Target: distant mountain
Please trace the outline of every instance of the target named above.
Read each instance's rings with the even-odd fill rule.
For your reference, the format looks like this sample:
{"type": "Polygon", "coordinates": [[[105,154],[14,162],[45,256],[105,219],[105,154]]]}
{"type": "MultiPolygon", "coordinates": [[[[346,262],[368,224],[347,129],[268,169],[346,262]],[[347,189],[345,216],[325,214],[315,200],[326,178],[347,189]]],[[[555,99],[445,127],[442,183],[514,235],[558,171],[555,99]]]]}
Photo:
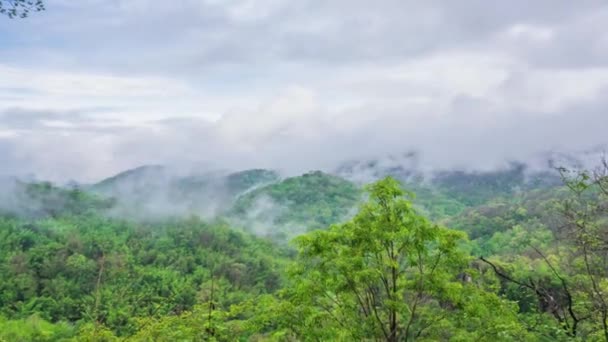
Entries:
{"type": "Polygon", "coordinates": [[[592,148],[581,151],[577,153],[567,153],[554,151],[543,154],[539,159],[551,168],[562,167],[573,169],[592,169],[596,168],[601,160],[606,158],[608,151],[608,145],[599,145],[592,148]]]}
{"type": "Polygon", "coordinates": [[[105,197],[114,199],[117,204],[111,213],[117,216],[141,220],[194,215],[210,218],[220,216],[226,217],[239,225],[266,235],[295,235],[313,228],[323,228],[333,223],[340,222],[349,215],[360,199],[360,189],[358,185],[341,177],[317,171],[294,177],[283,179],[274,170],[254,169],[231,173],[219,172],[210,172],[186,176],[176,174],[161,166],[145,166],[123,172],[91,186],[90,190],[105,197]]]}
{"type": "Polygon", "coordinates": [[[389,175],[403,182],[407,182],[422,176],[419,166],[418,155],[412,151],[401,155],[391,155],[380,158],[357,160],[350,160],[339,165],[332,173],[356,183],[361,184],[369,183],[389,175]]]}
{"type": "Polygon", "coordinates": [[[44,218],[65,215],[79,215],[84,214],[90,211],[101,211],[109,209],[114,205],[114,201],[96,196],[77,187],[71,188],[65,188],[56,186],[48,182],[26,182],[15,179],[7,178],[0,180],[0,216],[7,215],[30,219],[44,218]]]}
{"type": "Polygon", "coordinates": [[[561,182],[556,172],[530,170],[526,164],[514,163],[504,169],[482,172],[452,170],[448,171],[422,172],[419,168],[417,155],[412,152],[398,156],[344,163],[330,174],[317,171],[283,180],[276,171],[260,169],[247,170],[231,173],[223,171],[208,171],[185,175],[157,165],[145,166],[123,172],[91,186],[90,190],[107,198],[114,198],[117,204],[111,214],[134,219],[152,219],[190,215],[195,215],[207,218],[227,216],[252,226],[252,221],[260,225],[259,230],[282,224],[283,231],[300,232],[312,228],[323,227],[342,220],[358,202],[361,186],[386,176],[391,176],[401,181],[407,189],[417,194],[415,204],[433,219],[440,219],[458,214],[466,209],[497,198],[512,196],[520,191],[557,186],[561,182]]]}
{"type": "Polygon", "coordinates": [[[271,232],[274,227],[281,226],[282,233],[289,234],[297,234],[313,228],[323,228],[333,223],[340,222],[347,218],[360,200],[360,188],[355,184],[340,177],[317,171],[313,171],[300,176],[288,178],[256,189],[238,198],[231,213],[235,217],[249,224],[256,223],[258,228],[266,230],[273,235],[278,232],[271,232]]]}
{"type": "Polygon", "coordinates": [[[237,197],[262,185],[278,181],[280,177],[275,171],[255,169],[231,173],[220,171],[210,171],[203,173],[187,175],[183,175],[161,166],[145,166],[123,172],[91,186],[90,190],[103,196],[116,199],[118,205],[115,210],[115,215],[144,219],[152,219],[161,217],[187,215],[196,215],[204,217],[213,217],[222,214],[230,208],[237,197]]]}
{"type": "Polygon", "coordinates": [[[105,179],[89,187],[95,192],[108,193],[112,193],[125,188],[131,191],[140,191],[152,186],[154,187],[167,182],[171,177],[169,172],[164,166],[158,165],[146,165],[125,171],[105,179]]]}
{"type": "Polygon", "coordinates": [[[510,196],[519,191],[541,188],[548,188],[560,185],[561,180],[557,172],[551,168],[551,161],[556,161],[555,155],[551,160],[547,155],[542,168],[537,162],[534,166],[521,163],[511,163],[507,167],[491,171],[431,170],[421,170],[416,153],[406,153],[405,155],[357,161],[350,161],[341,165],[333,173],[359,184],[369,183],[386,176],[391,176],[401,181],[407,189],[416,193],[417,197],[416,203],[432,217],[436,219],[457,214],[468,207],[478,205],[494,198],[510,196]]]}
{"type": "Polygon", "coordinates": [[[432,186],[441,189],[447,195],[460,201],[468,206],[478,205],[496,197],[505,196],[509,196],[519,191],[540,188],[545,188],[557,186],[561,184],[561,179],[556,171],[529,171],[526,165],[518,163],[514,163],[509,167],[501,170],[481,172],[445,171],[435,173],[431,181],[432,186]]]}
{"type": "Polygon", "coordinates": [[[242,194],[255,189],[260,186],[277,182],[280,178],[277,172],[263,169],[252,169],[229,174],[224,178],[224,184],[229,194],[234,195],[242,194]]]}
{"type": "Polygon", "coordinates": [[[551,188],[561,185],[561,179],[553,167],[587,165],[589,159],[600,160],[596,150],[574,158],[567,154],[549,153],[527,163],[511,163],[506,167],[492,171],[428,170],[421,167],[418,154],[412,152],[367,160],[353,160],[342,164],[329,173],[317,171],[294,177],[283,179],[273,170],[258,169],[230,172],[205,168],[201,171],[184,174],[160,165],[144,166],[123,172],[85,188],[103,197],[113,199],[116,204],[109,212],[113,215],[134,219],[152,220],[160,218],[196,215],[204,218],[227,217],[240,225],[269,234],[277,233],[275,227],[281,226],[279,234],[296,234],[314,228],[321,228],[346,218],[359,201],[361,186],[387,176],[391,176],[401,181],[407,190],[416,193],[415,205],[433,220],[442,220],[484,203],[512,198],[530,190],[551,188]]]}

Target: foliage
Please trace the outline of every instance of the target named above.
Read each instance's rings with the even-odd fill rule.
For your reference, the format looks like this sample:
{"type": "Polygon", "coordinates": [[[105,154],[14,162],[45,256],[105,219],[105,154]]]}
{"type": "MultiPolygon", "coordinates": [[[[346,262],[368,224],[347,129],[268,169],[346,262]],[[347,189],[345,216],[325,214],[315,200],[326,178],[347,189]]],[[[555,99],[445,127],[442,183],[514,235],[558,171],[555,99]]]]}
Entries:
{"type": "Polygon", "coordinates": [[[281,286],[281,250],[264,241],[227,228],[222,222],[208,224],[195,219],[172,221],[148,225],[136,225],[116,220],[88,215],[51,218],[25,223],[15,218],[0,220],[0,313],[11,319],[24,319],[34,314],[48,321],[92,322],[118,336],[130,335],[138,329],[140,318],[155,318],[167,315],[177,315],[193,309],[195,305],[209,301],[208,286],[214,280],[217,297],[213,299],[218,308],[225,308],[257,294],[273,292],[281,286]]]}
{"type": "Polygon", "coordinates": [[[307,229],[318,229],[343,220],[356,205],[360,198],[359,189],[352,183],[335,176],[316,171],[297,177],[288,178],[280,182],[268,185],[252,191],[239,198],[236,202],[232,212],[235,216],[250,221],[266,222],[270,226],[283,226],[301,232],[307,229]]]}
{"type": "Polygon", "coordinates": [[[279,176],[275,171],[256,169],[227,174],[223,172],[206,172],[185,176],[174,170],[170,170],[161,166],[145,166],[126,171],[101,181],[89,187],[91,191],[104,197],[113,199],[118,203],[112,211],[113,216],[127,217],[140,221],[152,221],[168,217],[182,217],[192,215],[198,215],[204,217],[214,217],[225,213],[231,209],[235,200],[240,196],[260,187],[279,181],[279,176]]]}
{"type": "Polygon", "coordinates": [[[95,213],[109,208],[114,205],[114,201],[102,198],[84,191],[77,187],[73,188],[63,188],[57,187],[48,182],[32,183],[25,183],[17,181],[10,186],[11,205],[8,206],[4,205],[0,207],[0,214],[12,215],[29,218],[34,218],[55,217],[68,214],[71,215],[80,215],[88,213],[95,213]]]}
{"type": "Polygon", "coordinates": [[[45,10],[44,3],[40,0],[0,0],[0,14],[6,15],[10,18],[25,18],[29,16],[30,12],[36,12],[45,10]]]}
{"type": "MultiPolygon", "coordinates": [[[[264,321],[280,326],[282,336],[293,336],[302,340],[378,340],[395,341],[420,340],[465,340],[485,338],[508,340],[525,337],[526,333],[517,321],[516,308],[469,282],[462,280],[468,266],[468,258],[458,247],[458,242],[464,238],[464,234],[435,225],[416,212],[395,180],[388,177],[368,187],[370,197],[353,219],[343,224],[331,226],[327,231],[315,231],[296,239],[299,252],[298,260],[290,272],[290,285],[283,293],[284,302],[269,303],[272,316],[264,321]],[[501,310],[501,320],[492,320],[495,310],[501,310]]],[[[268,313],[258,313],[256,322],[260,325],[260,317],[267,317],[268,313]]]]}
{"type": "Polygon", "coordinates": [[[74,335],[75,331],[74,327],[64,322],[56,324],[52,324],[35,314],[29,317],[17,320],[8,320],[0,315],[0,341],[21,342],[38,341],[42,342],[49,341],[66,341],[74,335]]]}
{"type": "Polygon", "coordinates": [[[526,169],[525,165],[519,164],[513,164],[509,168],[486,172],[445,171],[440,173],[434,177],[433,183],[447,195],[468,206],[474,206],[482,204],[497,197],[506,197],[517,193],[518,191],[528,189],[546,189],[560,184],[559,178],[555,174],[549,173],[539,173],[533,174],[531,178],[526,175],[526,169]]]}
{"type": "MultiPolygon", "coordinates": [[[[434,184],[414,180],[404,184],[418,193],[417,199],[390,176],[366,187],[366,195],[350,181],[319,172],[280,180],[272,170],[247,170],[239,173],[163,179],[164,171],[155,167],[133,170],[90,188],[58,187],[48,183],[17,183],[4,195],[0,217],[0,341],[306,341],[310,340],[525,341],[608,340],[608,272],[608,225],[608,163],[594,171],[562,171],[565,187],[551,187],[552,181],[526,180],[521,169],[489,174],[450,173],[434,184]],[[203,220],[185,213],[169,218],[160,216],[142,220],[135,215],[122,220],[115,215],[122,199],[106,199],[87,190],[122,195],[136,189],[138,199],[149,200],[150,196],[167,190],[169,200],[197,201],[203,199],[225,207],[228,217],[203,220]],[[288,237],[295,236],[294,247],[249,233],[263,232],[257,224],[288,237]]],[[[138,212],[137,206],[122,214],[138,212]]]]}
{"type": "MultiPolygon", "coordinates": [[[[532,313],[526,316],[546,321],[542,317],[552,317],[555,325],[561,329],[561,335],[554,330],[553,337],[566,336],[571,339],[596,340],[608,340],[608,281],[608,238],[608,164],[605,160],[601,167],[593,172],[560,170],[567,190],[554,197],[552,212],[555,217],[552,230],[552,239],[525,240],[526,245],[535,253],[515,258],[510,264],[495,260],[482,259],[502,281],[501,291],[520,303],[522,311],[532,313]]],[[[520,227],[516,225],[517,230],[522,231],[520,227]]]]}
{"type": "Polygon", "coordinates": [[[233,173],[228,175],[225,180],[228,191],[233,194],[239,194],[252,189],[261,185],[265,185],[269,183],[273,183],[279,181],[279,175],[273,171],[261,169],[254,169],[233,173]]]}

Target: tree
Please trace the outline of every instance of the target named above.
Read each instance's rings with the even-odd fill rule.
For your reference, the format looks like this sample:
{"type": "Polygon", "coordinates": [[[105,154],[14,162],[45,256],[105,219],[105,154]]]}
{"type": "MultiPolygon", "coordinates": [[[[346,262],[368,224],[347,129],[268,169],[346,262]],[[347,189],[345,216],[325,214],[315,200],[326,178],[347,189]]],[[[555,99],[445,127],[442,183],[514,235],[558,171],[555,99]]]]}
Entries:
{"type": "Polygon", "coordinates": [[[537,311],[541,314],[550,314],[569,337],[579,337],[590,340],[608,340],[608,161],[603,160],[601,166],[592,171],[559,169],[565,186],[565,195],[555,202],[560,219],[555,225],[556,245],[544,252],[532,245],[532,248],[542,262],[540,266],[534,267],[526,274],[515,276],[513,270],[509,271],[494,261],[481,257],[481,260],[490,265],[495,274],[506,282],[533,293],[537,301],[537,311]]]}
{"type": "MultiPolygon", "coordinates": [[[[457,276],[468,266],[468,258],[459,251],[458,244],[465,234],[435,225],[416,212],[395,179],[388,177],[368,186],[369,199],[350,222],[331,226],[328,230],[313,232],[296,239],[300,254],[297,264],[291,272],[292,288],[288,294],[290,305],[277,305],[277,311],[294,317],[287,325],[302,340],[366,340],[405,341],[424,338],[445,340],[456,339],[455,327],[459,319],[473,331],[486,329],[474,325],[475,308],[466,301],[475,297],[478,303],[482,297],[468,277],[457,276]]],[[[488,338],[481,333],[475,336],[461,337],[461,340],[488,338]]],[[[506,310],[503,318],[506,322],[512,310],[506,310]]],[[[506,326],[500,329],[506,335],[511,329],[506,326]]],[[[481,325],[491,326],[493,322],[489,319],[481,325]]],[[[486,296],[485,302],[493,301],[486,296]]],[[[498,297],[493,297],[499,303],[498,297]]]]}
{"type": "Polygon", "coordinates": [[[0,0],[0,14],[6,15],[10,18],[25,18],[32,12],[37,12],[45,10],[44,4],[42,0],[0,0]]]}
{"type": "Polygon", "coordinates": [[[560,210],[565,220],[560,230],[561,238],[569,243],[571,248],[567,249],[563,260],[571,274],[572,281],[580,292],[579,299],[582,305],[588,312],[588,319],[595,325],[595,329],[604,340],[608,341],[608,161],[603,158],[601,166],[592,171],[569,171],[565,169],[560,169],[562,177],[572,196],[561,203],[560,210]]]}

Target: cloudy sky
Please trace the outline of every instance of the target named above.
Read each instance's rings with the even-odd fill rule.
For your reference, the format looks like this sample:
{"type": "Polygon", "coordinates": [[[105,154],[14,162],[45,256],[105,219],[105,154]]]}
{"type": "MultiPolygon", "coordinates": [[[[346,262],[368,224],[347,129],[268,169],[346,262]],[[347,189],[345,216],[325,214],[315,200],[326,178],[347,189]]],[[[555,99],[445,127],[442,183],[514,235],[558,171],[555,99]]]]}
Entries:
{"type": "Polygon", "coordinates": [[[294,171],[326,167],[346,159],[419,151],[423,162],[434,167],[493,167],[507,160],[521,160],[548,151],[578,151],[604,146],[608,141],[608,3],[604,1],[493,1],[283,0],[46,0],[47,11],[23,20],[0,18],[0,174],[34,174],[54,180],[76,179],[90,181],[142,164],[212,165],[231,168],[272,167],[294,171]]]}

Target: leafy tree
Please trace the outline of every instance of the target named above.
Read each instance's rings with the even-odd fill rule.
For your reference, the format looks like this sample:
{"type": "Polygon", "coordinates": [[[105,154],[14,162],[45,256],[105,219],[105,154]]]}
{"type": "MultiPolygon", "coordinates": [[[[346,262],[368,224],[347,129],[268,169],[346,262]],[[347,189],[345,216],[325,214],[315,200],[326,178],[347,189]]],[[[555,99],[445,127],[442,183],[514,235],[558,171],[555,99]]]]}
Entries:
{"type": "Polygon", "coordinates": [[[533,295],[536,299],[537,304],[533,311],[540,315],[548,315],[554,318],[558,327],[571,338],[582,338],[586,340],[608,340],[608,162],[604,161],[600,167],[593,171],[559,169],[568,192],[568,196],[555,196],[553,215],[561,219],[555,220],[553,230],[556,242],[542,247],[542,239],[530,240],[523,243],[534,251],[536,258],[527,258],[526,265],[509,265],[497,260],[480,259],[491,267],[495,274],[504,281],[503,290],[517,287],[519,293],[523,290],[533,295]]]}
{"type": "Polygon", "coordinates": [[[565,220],[565,224],[560,227],[560,238],[564,239],[569,242],[570,247],[564,251],[561,259],[567,272],[569,272],[572,285],[576,290],[580,291],[579,298],[591,321],[597,325],[598,335],[608,342],[608,161],[604,159],[600,167],[592,171],[580,171],[576,172],[560,169],[561,173],[566,185],[571,192],[572,196],[561,203],[560,210],[565,220]]]}
{"type": "Polygon", "coordinates": [[[10,18],[25,18],[32,12],[37,12],[45,10],[44,4],[42,0],[0,0],[0,14],[6,15],[10,18]]]}
{"type": "Polygon", "coordinates": [[[24,319],[16,320],[7,320],[0,315],[0,341],[5,342],[24,342],[35,341],[46,342],[66,340],[74,335],[75,328],[66,323],[52,324],[36,315],[33,315],[24,319]]]}
{"type": "MultiPolygon", "coordinates": [[[[304,340],[370,340],[403,341],[426,338],[439,339],[456,338],[461,325],[456,318],[462,311],[473,317],[479,313],[466,298],[480,298],[483,292],[461,281],[457,275],[467,267],[468,258],[457,247],[465,234],[435,225],[416,212],[397,181],[389,177],[368,186],[369,199],[351,221],[330,227],[327,231],[315,231],[296,240],[300,254],[297,263],[291,274],[294,289],[287,291],[290,304],[280,304],[277,313],[282,308],[294,320],[285,323],[295,335],[304,340]]],[[[489,331],[486,322],[472,329],[478,329],[481,336],[489,331]]],[[[503,334],[508,335],[513,329],[503,328],[503,334]]]]}

